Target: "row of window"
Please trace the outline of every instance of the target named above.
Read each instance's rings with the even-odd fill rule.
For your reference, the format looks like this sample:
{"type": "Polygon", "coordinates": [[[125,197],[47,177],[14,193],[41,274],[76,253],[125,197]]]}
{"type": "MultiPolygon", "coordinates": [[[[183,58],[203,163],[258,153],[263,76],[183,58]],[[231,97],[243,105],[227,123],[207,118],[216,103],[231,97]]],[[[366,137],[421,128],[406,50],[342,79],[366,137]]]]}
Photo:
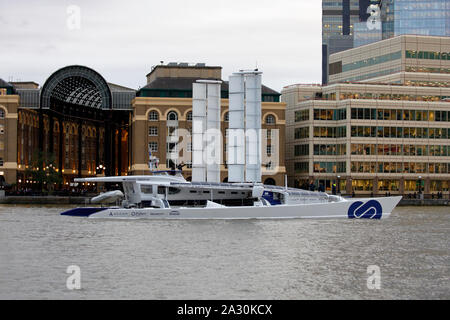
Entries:
{"type": "Polygon", "coordinates": [[[389,138],[424,139],[448,139],[450,136],[450,128],[427,128],[405,127],[391,127],[377,126],[379,127],[371,126],[351,126],[351,137],[370,137],[389,138]]]}
{"type": "Polygon", "coordinates": [[[346,144],[315,144],[313,148],[314,155],[325,156],[325,155],[338,156],[346,155],[346,144]]]}
{"type": "Polygon", "coordinates": [[[379,71],[371,73],[361,73],[361,75],[353,77],[351,77],[340,80],[340,82],[356,82],[360,81],[377,77],[379,77],[396,73],[401,71],[401,67],[395,67],[395,68],[384,70],[379,71]]]}
{"type": "MultiPolygon", "coordinates": [[[[159,113],[156,111],[150,111],[148,117],[148,121],[159,121],[159,113]]],[[[172,111],[168,113],[167,118],[168,121],[174,121],[178,120],[178,116],[177,112],[173,111],[172,111]]],[[[268,124],[275,124],[276,120],[274,116],[272,115],[267,115],[265,118],[265,123],[268,124]]],[[[189,111],[186,116],[186,120],[188,121],[192,121],[193,117],[192,113],[193,112],[189,111]]],[[[229,114],[228,111],[225,115],[225,122],[229,122],[229,114]]]]}
{"type": "Polygon", "coordinates": [[[395,156],[450,156],[450,146],[446,145],[408,145],[386,144],[351,144],[351,155],[362,155],[395,156]]]}
{"type": "Polygon", "coordinates": [[[450,52],[442,52],[422,51],[406,50],[405,53],[406,58],[420,59],[441,60],[450,60],[450,52]]]}
{"type": "Polygon", "coordinates": [[[313,167],[313,171],[316,173],[345,173],[346,171],[346,162],[314,162],[313,167]]]}
{"type": "MultiPolygon", "coordinates": [[[[450,163],[428,163],[406,162],[351,162],[351,173],[396,173],[400,174],[404,173],[423,174],[445,174],[450,173],[450,163]]],[[[316,173],[346,173],[346,162],[313,162],[313,171],[316,173]]],[[[309,173],[309,162],[294,162],[294,169],[296,173],[309,173]]]]}
{"type": "Polygon", "coordinates": [[[314,127],[314,137],[317,138],[342,138],[346,137],[346,126],[341,126],[339,127],[314,127]]]}
{"type": "MultiPolygon", "coordinates": [[[[433,102],[440,101],[445,99],[450,98],[450,96],[423,95],[403,94],[378,93],[374,93],[366,92],[362,93],[346,92],[342,92],[338,95],[340,100],[355,99],[360,99],[383,100],[408,101],[429,101],[433,102]]],[[[336,93],[330,93],[324,95],[324,100],[336,101],[336,93]]]]}
{"type": "Polygon", "coordinates": [[[420,173],[427,174],[425,173],[436,174],[445,174],[450,173],[450,163],[427,163],[405,162],[351,162],[351,172],[354,173],[414,173],[418,174],[420,173]]]}
{"type": "MultiPolygon", "coordinates": [[[[412,110],[392,109],[370,108],[351,108],[351,119],[362,120],[383,120],[406,121],[427,121],[446,122],[450,121],[450,111],[438,110],[433,111],[423,110],[412,110]]],[[[346,109],[314,109],[314,120],[320,120],[335,121],[344,120],[347,118],[346,109]]],[[[305,121],[309,121],[309,111],[305,109],[295,112],[295,122],[305,121]]]]}
{"type": "Polygon", "coordinates": [[[437,111],[419,110],[403,110],[395,109],[355,108],[351,108],[351,119],[366,120],[384,120],[407,121],[428,121],[445,122],[450,121],[450,111],[436,110],[437,111]]]}
{"type": "Polygon", "coordinates": [[[390,53],[376,57],[369,58],[351,63],[343,65],[342,68],[342,72],[346,72],[375,65],[395,60],[401,59],[401,51],[396,51],[398,52],[390,53]]]}
{"type": "Polygon", "coordinates": [[[314,109],[314,120],[329,120],[334,121],[345,120],[347,117],[346,113],[346,109],[314,109]]]}
{"type": "MultiPolygon", "coordinates": [[[[314,144],[313,149],[314,155],[318,155],[322,156],[327,155],[331,155],[335,156],[337,155],[341,156],[342,155],[346,155],[346,144],[314,144]]],[[[304,144],[300,145],[295,145],[294,148],[294,156],[308,156],[309,154],[309,145],[307,144],[304,144]]]]}
{"type": "MultiPolygon", "coordinates": [[[[373,191],[373,187],[374,181],[367,179],[352,179],[352,189],[356,191],[373,191]]],[[[382,180],[378,180],[378,186],[377,190],[382,191],[399,191],[400,180],[382,180]]],[[[448,181],[436,180],[430,180],[430,192],[445,191],[449,191],[449,186],[448,181]]],[[[404,180],[404,191],[419,191],[419,184],[417,180],[404,180]]],[[[423,185],[421,189],[423,191],[423,185]]]]}
{"type": "Polygon", "coordinates": [[[449,74],[450,72],[450,68],[435,68],[419,66],[418,67],[414,66],[406,66],[405,71],[408,72],[415,72],[434,73],[449,74]]]}

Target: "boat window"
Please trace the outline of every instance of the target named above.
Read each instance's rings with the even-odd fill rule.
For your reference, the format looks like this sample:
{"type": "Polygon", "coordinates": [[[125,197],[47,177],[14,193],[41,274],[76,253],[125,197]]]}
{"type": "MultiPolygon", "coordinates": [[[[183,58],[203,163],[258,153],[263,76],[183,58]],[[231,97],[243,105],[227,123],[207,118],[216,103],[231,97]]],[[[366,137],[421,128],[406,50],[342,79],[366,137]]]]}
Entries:
{"type": "Polygon", "coordinates": [[[153,190],[152,191],[152,186],[150,185],[141,185],[141,192],[147,194],[152,194],[153,190]]]}
{"type": "Polygon", "coordinates": [[[190,190],[190,193],[196,193],[198,192],[194,190],[190,190]]]}
{"type": "Polygon", "coordinates": [[[165,187],[161,186],[158,186],[158,194],[165,194],[165,187]]]}
{"type": "Polygon", "coordinates": [[[181,190],[178,188],[169,187],[169,189],[168,193],[172,195],[174,194],[178,194],[181,190]]]}
{"type": "Polygon", "coordinates": [[[225,194],[225,192],[224,191],[220,191],[217,193],[221,194],[225,194]]]}
{"type": "Polygon", "coordinates": [[[203,191],[203,193],[210,193],[210,191],[203,191]]]}

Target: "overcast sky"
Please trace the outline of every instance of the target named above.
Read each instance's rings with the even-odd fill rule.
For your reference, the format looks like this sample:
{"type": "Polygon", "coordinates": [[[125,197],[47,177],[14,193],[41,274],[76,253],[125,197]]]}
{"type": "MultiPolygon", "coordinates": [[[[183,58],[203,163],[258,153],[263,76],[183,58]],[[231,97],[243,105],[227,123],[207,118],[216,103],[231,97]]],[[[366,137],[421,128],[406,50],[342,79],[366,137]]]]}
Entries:
{"type": "Polygon", "coordinates": [[[145,76],[158,62],[204,62],[208,65],[223,66],[222,77],[225,81],[232,72],[257,66],[263,73],[263,83],[279,92],[283,86],[298,83],[319,83],[321,79],[321,0],[167,0],[163,1],[147,0],[90,0],[46,0],[40,1],[18,0],[0,0],[0,78],[7,80],[36,81],[41,85],[53,72],[62,67],[75,64],[85,65],[101,73],[107,81],[138,89],[146,84],[145,76]],[[80,8],[80,20],[75,13],[80,8]]]}

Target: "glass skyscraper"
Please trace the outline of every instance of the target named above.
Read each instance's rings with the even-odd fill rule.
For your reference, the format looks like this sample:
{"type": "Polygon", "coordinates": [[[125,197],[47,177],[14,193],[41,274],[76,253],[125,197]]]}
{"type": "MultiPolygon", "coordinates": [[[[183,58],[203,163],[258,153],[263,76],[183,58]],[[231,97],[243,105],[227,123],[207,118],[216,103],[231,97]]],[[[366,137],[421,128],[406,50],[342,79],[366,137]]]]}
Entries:
{"type": "Polygon", "coordinates": [[[382,31],[383,39],[387,39],[396,36],[406,34],[440,36],[450,36],[450,0],[382,0],[381,5],[382,31]]]}
{"type": "Polygon", "coordinates": [[[327,84],[327,77],[328,55],[353,48],[353,34],[354,24],[355,24],[361,21],[366,21],[368,16],[367,9],[371,1],[369,0],[322,0],[322,7],[322,68],[322,82],[327,84]]]}

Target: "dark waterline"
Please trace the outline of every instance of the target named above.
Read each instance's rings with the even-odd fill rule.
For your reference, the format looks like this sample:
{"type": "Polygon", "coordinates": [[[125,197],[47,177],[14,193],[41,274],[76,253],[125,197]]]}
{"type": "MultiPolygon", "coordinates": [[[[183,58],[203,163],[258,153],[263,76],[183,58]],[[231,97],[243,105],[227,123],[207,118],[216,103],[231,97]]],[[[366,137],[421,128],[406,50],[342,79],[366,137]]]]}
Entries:
{"type": "Polygon", "coordinates": [[[0,206],[0,299],[412,299],[450,299],[450,248],[450,207],[398,207],[389,219],[378,221],[336,220],[167,221],[131,220],[100,220],[59,216],[61,207],[0,206]],[[67,275],[66,270],[71,264],[81,267],[81,290],[68,290],[66,286],[67,275]],[[367,268],[370,264],[379,266],[381,273],[381,290],[369,290],[367,286],[367,268]]]}

